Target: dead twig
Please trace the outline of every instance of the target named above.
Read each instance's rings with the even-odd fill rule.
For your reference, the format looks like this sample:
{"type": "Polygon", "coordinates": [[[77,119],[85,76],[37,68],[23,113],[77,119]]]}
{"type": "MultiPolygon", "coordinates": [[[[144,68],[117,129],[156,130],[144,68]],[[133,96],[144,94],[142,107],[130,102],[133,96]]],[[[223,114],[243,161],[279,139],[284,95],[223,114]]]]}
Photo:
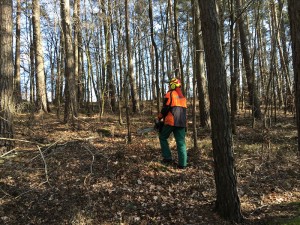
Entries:
{"type": "Polygon", "coordinates": [[[37,146],[39,151],[44,163],[44,167],[46,178],[47,183],[51,186],[50,182],[49,181],[48,171],[47,168],[47,164],[44,157],[43,153],[40,148],[41,147],[37,146]]]}
{"type": "Polygon", "coordinates": [[[85,146],[83,146],[92,156],[92,162],[90,166],[90,174],[93,174],[93,165],[95,158],[94,154],[93,153],[90,149],[85,146]]]}
{"type": "MultiPolygon", "coordinates": [[[[61,140],[63,139],[60,139],[58,140],[53,143],[52,143],[49,145],[48,146],[45,150],[42,151],[42,153],[46,152],[48,149],[55,145],[61,140]]],[[[31,162],[39,156],[40,156],[40,154],[36,156],[31,159],[30,162],[31,162]]]]}
{"type": "Polygon", "coordinates": [[[8,138],[4,138],[0,137],[0,140],[4,140],[13,141],[22,142],[29,143],[37,145],[37,144],[40,145],[44,146],[45,144],[40,143],[36,142],[34,142],[26,140],[18,139],[8,138]]]}
{"type": "Polygon", "coordinates": [[[2,158],[9,154],[19,148],[15,148],[11,150],[7,152],[5,152],[2,156],[1,154],[0,158],[2,158]]]}
{"type": "Polygon", "coordinates": [[[14,197],[8,193],[1,188],[0,189],[5,195],[2,197],[0,198],[4,198],[5,196],[14,197]]]}

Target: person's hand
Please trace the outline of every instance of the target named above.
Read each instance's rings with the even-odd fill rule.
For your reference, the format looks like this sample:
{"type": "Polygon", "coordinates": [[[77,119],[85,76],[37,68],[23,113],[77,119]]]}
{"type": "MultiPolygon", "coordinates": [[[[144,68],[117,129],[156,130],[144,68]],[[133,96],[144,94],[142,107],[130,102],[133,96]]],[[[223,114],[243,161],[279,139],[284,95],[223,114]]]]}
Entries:
{"type": "Polygon", "coordinates": [[[157,118],[154,119],[154,125],[155,123],[154,128],[157,130],[159,130],[160,124],[160,120],[157,118]]]}

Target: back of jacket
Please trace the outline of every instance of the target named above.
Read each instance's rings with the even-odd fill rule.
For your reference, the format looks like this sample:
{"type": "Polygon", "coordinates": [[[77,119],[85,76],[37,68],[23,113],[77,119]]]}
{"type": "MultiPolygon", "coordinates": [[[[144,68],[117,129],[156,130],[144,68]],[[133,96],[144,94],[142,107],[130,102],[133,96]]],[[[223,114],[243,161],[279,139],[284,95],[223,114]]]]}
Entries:
{"type": "Polygon", "coordinates": [[[161,113],[163,115],[164,119],[164,124],[167,125],[179,127],[186,127],[187,118],[186,117],[187,102],[185,97],[180,97],[176,91],[168,91],[165,96],[164,99],[164,104],[161,113]]]}

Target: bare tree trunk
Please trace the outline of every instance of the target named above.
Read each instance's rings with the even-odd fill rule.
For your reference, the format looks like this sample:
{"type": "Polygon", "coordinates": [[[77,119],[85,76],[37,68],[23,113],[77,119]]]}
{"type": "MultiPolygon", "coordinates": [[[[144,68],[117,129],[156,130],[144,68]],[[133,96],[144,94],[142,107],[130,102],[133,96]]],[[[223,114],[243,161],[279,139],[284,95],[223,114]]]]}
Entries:
{"type": "Polygon", "coordinates": [[[10,150],[14,147],[14,142],[10,139],[14,138],[13,109],[14,111],[13,94],[13,45],[12,40],[13,30],[12,7],[12,1],[8,0],[1,0],[0,3],[0,67],[0,137],[5,138],[0,140],[0,154],[10,150]]]}
{"type": "Polygon", "coordinates": [[[140,111],[140,105],[138,96],[137,91],[136,83],[134,77],[133,65],[132,54],[131,44],[129,30],[129,21],[128,4],[128,0],[125,0],[125,23],[126,37],[127,57],[128,71],[129,81],[131,88],[132,108],[134,113],[139,113],[140,111]]]}
{"type": "Polygon", "coordinates": [[[200,125],[203,127],[210,127],[209,105],[208,92],[206,86],[207,88],[207,82],[205,68],[204,49],[203,42],[203,38],[201,34],[200,12],[199,9],[198,1],[196,0],[192,0],[192,1],[194,5],[193,9],[194,11],[194,22],[195,20],[194,29],[194,34],[195,56],[195,60],[194,73],[196,78],[198,91],[198,95],[200,114],[200,125]]]}
{"type": "Polygon", "coordinates": [[[63,81],[62,76],[64,69],[62,66],[62,62],[64,58],[64,48],[63,33],[61,33],[60,38],[60,43],[59,48],[57,54],[57,61],[56,63],[57,67],[56,86],[55,90],[56,88],[55,94],[56,92],[55,100],[56,98],[56,104],[57,108],[56,113],[58,119],[60,118],[61,110],[61,104],[63,92],[63,85],[62,87],[63,81]]]}
{"type": "Polygon", "coordinates": [[[121,31],[121,17],[120,15],[117,19],[117,24],[118,28],[117,33],[117,46],[118,46],[117,50],[118,54],[116,54],[118,57],[118,62],[120,70],[119,73],[119,99],[118,103],[119,109],[119,124],[123,124],[122,113],[122,102],[124,99],[124,89],[123,74],[123,70],[120,69],[124,67],[124,64],[122,63],[124,58],[124,51],[122,51],[123,45],[121,31]]]}
{"type": "MultiPolygon", "coordinates": [[[[91,113],[91,104],[92,98],[91,99],[92,88],[92,67],[90,51],[90,40],[87,40],[85,46],[85,52],[87,68],[86,70],[87,72],[87,80],[85,89],[86,95],[86,107],[87,113],[90,117],[91,113]]],[[[97,100],[99,101],[100,98],[97,92],[97,91],[95,92],[97,100]]],[[[85,38],[88,39],[88,37],[85,38]]],[[[103,102],[104,104],[104,101],[103,102]]]]}
{"type": "Polygon", "coordinates": [[[112,40],[111,29],[111,21],[110,17],[111,11],[111,3],[109,0],[107,3],[107,10],[105,10],[105,3],[103,0],[98,2],[102,9],[102,12],[105,17],[103,17],[104,21],[103,22],[104,26],[105,44],[106,68],[107,82],[107,95],[109,100],[110,98],[110,103],[109,103],[113,112],[117,111],[116,110],[116,98],[115,83],[113,78],[112,67],[111,38],[112,40]]]}
{"type": "Polygon", "coordinates": [[[154,50],[155,56],[155,78],[156,82],[155,83],[156,87],[157,103],[157,112],[159,112],[160,108],[160,99],[161,93],[160,95],[159,74],[159,59],[157,47],[156,43],[154,39],[153,19],[152,4],[152,0],[149,0],[149,17],[150,21],[151,39],[154,50]]]}
{"type": "Polygon", "coordinates": [[[234,33],[233,50],[233,74],[231,78],[231,85],[230,89],[231,99],[231,114],[232,130],[234,135],[236,132],[236,126],[235,117],[239,109],[239,103],[238,105],[239,99],[239,95],[238,90],[239,84],[238,86],[239,76],[239,64],[240,66],[239,59],[239,49],[238,44],[239,46],[238,39],[238,28],[236,25],[234,33]]]}
{"type": "Polygon", "coordinates": [[[66,94],[65,103],[68,103],[70,108],[66,107],[65,108],[65,113],[64,122],[68,122],[69,115],[68,117],[68,115],[70,111],[68,110],[71,110],[72,122],[73,122],[74,117],[77,117],[78,108],[77,103],[77,95],[75,85],[74,62],[74,56],[72,40],[72,35],[70,17],[70,5],[69,0],[61,0],[60,5],[61,3],[61,8],[62,26],[64,35],[65,49],[66,60],[65,61],[65,66],[66,88],[66,94]]]}
{"type": "Polygon", "coordinates": [[[300,38],[299,40],[300,34],[300,1],[298,0],[288,0],[288,4],[289,16],[291,28],[292,49],[293,53],[293,62],[295,85],[295,95],[296,115],[296,119],[298,130],[298,150],[300,154],[300,38]]]}
{"type": "Polygon", "coordinates": [[[47,103],[46,86],[44,68],[44,58],[43,60],[44,55],[43,51],[42,40],[40,24],[40,1],[38,0],[33,0],[33,14],[32,18],[33,22],[33,38],[35,53],[35,67],[36,75],[37,81],[36,79],[37,91],[37,110],[39,111],[41,110],[47,113],[48,111],[47,103]]]}
{"type": "MultiPolygon", "coordinates": [[[[286,34],[285,29],[283,16],[282,15],[279,24],[280,28],[280,30],[278,40],[279,38],[278,43],[280,46],[280,55],[282,63],[281,63],[284,69],[284,73],[287,91],[286,103],[286,107],[290,104],[294,104],[290,102],[289,103],[289,99],[294,99],[293,95],[293,91],[292,84],[290,76],[289,62],[287,46],[286,34]]],[[[283,11],[283,4],[282,0],[278,0],[279,8],[279,12],[281,16],[283,11]]]]}
{"type": "Polygon", "coordinates": [[[17,4],[16,27],[16,37],[15,52],[15,56],[14,75],[14,96],[16,103],[20,103],[22,99],[21,93],[20,76],[20,42],[21,34],[20,30],[21,22],[21,0],[17,0],[17,4]]]}
{"type": "Polygon", "coordinates": [[[209,97],[211,106],[212,140],[213,151],[214,159],[216,191],[216,210],[223,218],[234,221],[238,223],[242,221],[243,218],[241,213],[240,202],[237,191],[237,182],[234,168],[232,146],[232,138],[229,112],[227,104],[228,104],[226,77],[225,67],[220,36],[220,26],[218,20],[215,1],[211,1],[199,0],[201,20],[201,25],[203,33],[203,40],[204,44],[208,78],[209,97]]]}
{"type": "MultiPolygon", "coordinates": [[[[182,55],[181,46],[179,40],[178,20],[177,15],[177,0],[174,0],[174,36],[176,44],[176,49],[178,61],[180,76],[182,88],[183,95],[185,95],[186,91],[186,87],[184,81],[183,64],[182,59],[182,55]]],[[[177,74],[177,70],[175,73],[177,74]]]]}
{"type": "Polygon", "coordinates": [[[80,66],[79,68],[80,60],[80,56],[79,51],[81,47],[80,45],[79,47],[80,39],[79,41],[80,35],[80,26],[81,28],[80,21],[80,16],[79,18],[80,10],[80,0],[74,0],[74,10],[73,17],[74,23],[73,27],[74,37],[74,42],[73,46],[74,52],[74,71],[75,83],[75,87],[77,94],[77,98],[78,110],[80,107],[80,100],[83,98],[80,98],[81,94],[80,89],[81,78],[80,74],[80,66]]]}
{"type": "Polygon", "coordinates": [[[238,72],[238,47],[237,34],[238,36],[237,28],[234,29],[234,23],[235,25],[234,16],[234,5],[233,0],[229,1],[230,17],[230,47],[229,51],[230,71],[230,76],[231,80],[230,87],[230,97],[231,115],[232,133],[236,135],[236,122],[235,118],[237,113],[238,107],[238,77],[239,79],[238,72]]]}
{"type": "Polygon", "coordinates": [[[238,23],[240,35],[240,39],[242,52],[244,63],[246,74],[248,88],[249,96],[249,102],[252,107],[252,110],[254,118],[261,118],[261,114],[260,103],[258,96],[257,97],[256,86],[255,75],[252,67],[250,62],[250,58],[248,42],[244,25],[243,15],[239,15],[241,14],[241,7],[240,0],[236,0],[236,4],[239,17],[238,19],[238,23]]]}
{"type": "Polygon", "coordinates": [[[34,49],[33,44],[31,41],[30,48],[30,102],[33,106],[34,105],[35,97],[35,92],[36,94],[35,90],[36,86],[34,85],[35,75],[34,76],[35,72],[35,66],[34,68],[35,62],[34,58],[35,53],[34,55],[34,49]]]}

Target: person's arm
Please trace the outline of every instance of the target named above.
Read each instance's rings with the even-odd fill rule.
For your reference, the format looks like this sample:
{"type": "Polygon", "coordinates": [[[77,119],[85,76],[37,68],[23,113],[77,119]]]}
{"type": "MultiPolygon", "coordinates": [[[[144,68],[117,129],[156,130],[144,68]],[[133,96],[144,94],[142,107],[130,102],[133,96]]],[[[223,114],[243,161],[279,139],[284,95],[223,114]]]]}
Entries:
{"type": "Polygon", "coordinates": [[[160,120],[166,117],[171,108],[171,100],[169,103],[169,99],[168,97],[170,96],[170,98],[172,93],[169,94],[171,95],[168,95],[166,94],[164,98],[163,106],[160,113],[159,112],[158,119],[160,120]]]}

